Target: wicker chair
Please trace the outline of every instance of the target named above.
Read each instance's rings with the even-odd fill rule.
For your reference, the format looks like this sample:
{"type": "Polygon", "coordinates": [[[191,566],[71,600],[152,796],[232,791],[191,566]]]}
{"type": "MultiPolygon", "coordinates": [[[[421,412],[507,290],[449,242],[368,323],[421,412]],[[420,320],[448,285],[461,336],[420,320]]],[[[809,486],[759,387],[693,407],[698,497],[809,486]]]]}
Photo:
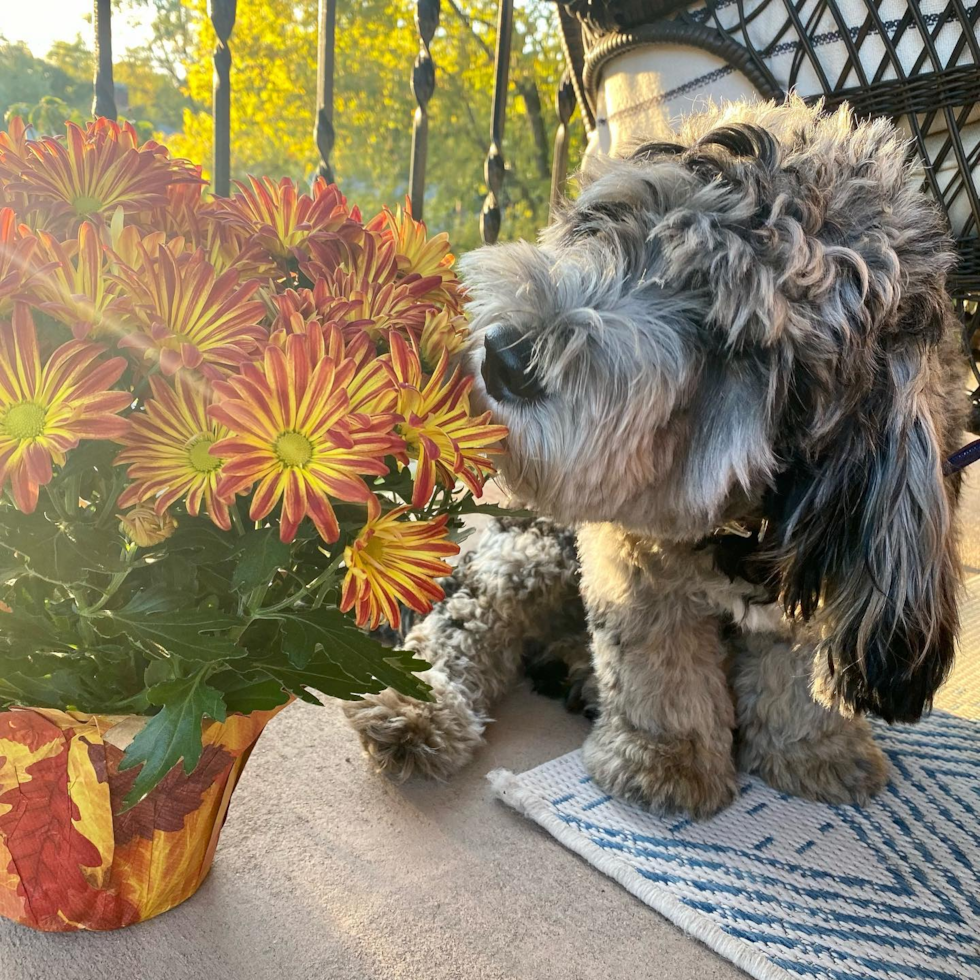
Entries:
{"type": "Polygon", "coordinates": [[[924,186],[944,206],[960,259],[948,286],[963,318],[965,345],[976,381],[972,428],[980,433],[980,352],[977,341],[980,330],[980,195],[975,182],[980,173],[980,46],[977,35],[980,4],[966,0],[604,0],[559,0],[559,14],[571,80],[591,141],[607,142],[611,113],[603,92],[604,79],[642,49],[647,69],[663,64],[660,83],[648,88],[648,98],[619,112],[678,113],[701,96],[725,97],[729,91],[779,99],[792,89],[808,100],[824,99],[829,109],[847,101],[860,116],[890,116],[909,133],[924,166],[924,186]]]}

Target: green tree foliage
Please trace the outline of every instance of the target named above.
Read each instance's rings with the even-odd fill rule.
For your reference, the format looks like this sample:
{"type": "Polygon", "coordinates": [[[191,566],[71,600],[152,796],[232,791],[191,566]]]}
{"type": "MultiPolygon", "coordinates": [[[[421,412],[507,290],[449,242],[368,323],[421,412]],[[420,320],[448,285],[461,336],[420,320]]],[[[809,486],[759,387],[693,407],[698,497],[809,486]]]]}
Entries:
{"type": "MultiPolygon", "coordinates": [[[[43,59],[34,56],[23,44],[0,41],[0,114],[6,119],[13,115],[25,117],[40,134],[62,133],[66,118],[80,123],[90,116],[93,90],[93,52],[84,39],[78,36],[75,41],[55,43],[43,59]]],[[[115,63],[114,71],[120,114],[134,122],[148,138],[155,133],[165,137],[182,129],[184,109],[197,108],[184,91],[181,79],[162,66],[148,45],[124,53],[115,63]]]]}
{"type": "MultiPolygon", "coordinates": [[[[84,77],[73,72],[64,64],[55,59],[48,60],[36,57],[25,44],[8,42],[0,36],[0,113],[6,118],[13,114],[25,116],[42,133],[62,131],[65,119],[83,119],[90,111],[92,98],[91,61],[90,53],[84,77]]],[[[67,49],[72,45],[64,44],[59,46],[67,49]]]]}
{"type": "MultiPolygon", "coordinates": [[[[331,162],[342,189],[368,213],[401,202],[407,193],[412,119],[416,104],[409,84],[418,47],[413,0],[347,0],[338,5],[334,115],[336,143],[331,162]]],[[[232,40],[232,174],[238,179],[257,173],[309,181],[318,162],[313,137],[316,74],[317,0],[252,0],[240,4],[232,40]]],[[[425,219],[432,230],[449,232],[457,251],[479,244],[479,215],[486,192],[483,169],[489,142],[497,10],[497,0],[442,0],[440,25],[431,47],[436,66],[436,91],[429,105],[430,122],[425,219]]],[[[151,22],[147,44],[116,56],[115,78],[129,93],[124,114],[165,140],[177,154],[209,166],[212,155],[211,92],[215,36],[207,15],[207,0],[120,0],[120,12],[134,11],[151,22]]],[[[555,127],[554,97],[563,67],[553,3],[544,0],[519,0],[516,7],[504,149],[506,167],[502,237],[531,237],[547,219],[552,145],[555,127]]],[[[87,114],[91,93],[91,52],[82,41],[57,44],[43,61],[18,44],[0,63],[0,110],[17,102],[49,127],[63,109],[56,102],[40,106],[43,95],[61,98],[70,113],[87,114]]]]}

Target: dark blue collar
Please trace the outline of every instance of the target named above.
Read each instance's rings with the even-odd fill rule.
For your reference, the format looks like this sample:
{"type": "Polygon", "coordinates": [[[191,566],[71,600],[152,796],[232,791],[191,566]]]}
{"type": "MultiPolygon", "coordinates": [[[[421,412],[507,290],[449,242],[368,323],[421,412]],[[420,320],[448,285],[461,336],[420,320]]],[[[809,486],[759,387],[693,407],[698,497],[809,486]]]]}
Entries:
{"type": "Polygon", "coordinates": [[[943,465],[943,472],[946,477],[952,475],[980,460],[980,439],[976,439],[953,453],[946,459],[943,465]]]}

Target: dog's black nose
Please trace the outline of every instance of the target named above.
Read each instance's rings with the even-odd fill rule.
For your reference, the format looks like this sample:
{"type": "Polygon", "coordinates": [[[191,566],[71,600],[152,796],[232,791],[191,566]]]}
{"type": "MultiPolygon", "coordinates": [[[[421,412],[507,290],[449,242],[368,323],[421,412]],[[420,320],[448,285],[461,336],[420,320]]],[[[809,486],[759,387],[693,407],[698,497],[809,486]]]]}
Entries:
{"type": "Polygon", "coordinates": [[[533,400],[542,396],[543,390],[532,367],[533,345],[530,339],[513,326],[501,326],[490,329],[485,338],[485,355],[482,367],[482,374],[488,393],[499,401],[533,400]]]}

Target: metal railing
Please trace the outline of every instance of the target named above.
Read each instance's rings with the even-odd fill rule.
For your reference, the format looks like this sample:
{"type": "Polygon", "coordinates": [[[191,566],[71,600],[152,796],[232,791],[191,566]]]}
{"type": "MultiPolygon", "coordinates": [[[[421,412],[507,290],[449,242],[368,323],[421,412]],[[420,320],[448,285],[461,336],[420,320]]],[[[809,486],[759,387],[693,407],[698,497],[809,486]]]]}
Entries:
{"type": "MultiPolygon", "coordinates": [[[[513,0],[499,0],[489,147],[485,160],[484,175],[487,191],[479,220],[484,243],[496,243],[501,230],[506,169],[503,149],[514,17],[513,0]]],[[[417,105],[414,113],[408,183],[413,215],[420,220],[424,213],[429,123],[428,106],[436,91],[435,63],[431,49],[439,23],[441,0],[417,0],[414,25],[419,39],[419,53],[412,68],[411,85],[417,105]]],[[[219,196],[229,196],[231,180],[231,106],[234,68],[231,45],[239,0],[209,0],[208,13],[217,38],[214,51],[212,191],[219,196]]],[[[314,143],[319,160],[317,173],[331,182],[335,181],[330,159],[336,140],[333,105],[337,0],[319,0],[316,102],[311,108],[314,143]]],[[[93,110],[96,115],[117,118],[113,80],[111,0],[94,0],[95,65],[93,110]]],[[[551,204],[555,208],[566,176],[568,161],[569,122],[576,105],[572,78],[563,76],[555,98],[558,123],[553,156],[551,204]]]]}

